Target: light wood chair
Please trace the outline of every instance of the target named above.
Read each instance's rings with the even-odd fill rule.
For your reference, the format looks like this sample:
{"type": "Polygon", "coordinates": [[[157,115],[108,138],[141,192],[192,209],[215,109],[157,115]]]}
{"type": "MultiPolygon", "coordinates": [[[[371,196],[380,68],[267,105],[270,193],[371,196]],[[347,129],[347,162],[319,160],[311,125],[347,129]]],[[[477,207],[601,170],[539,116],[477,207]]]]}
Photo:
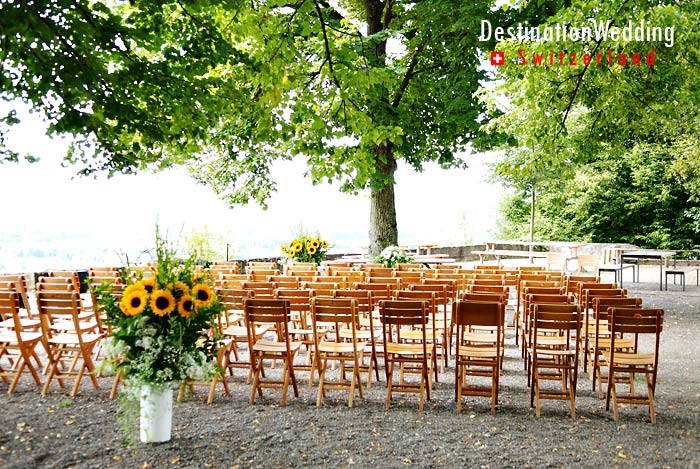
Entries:
{"type": "Polygon", "coordinates": [[[600,265],[601,261],[599,256],[595,254],[578,254],[577,259],[577,275],[581,275],[585,272],[591,272],[590,276],[591,275],[595,276],[597,271],[598,266],[600,265]]]}
{"type": "Polygon", "coordinates": [[[314,291],[314,296],[319,297],[332,297],[335,290],[341,289],[341,283],[321,282],[301,282],[301,289],[312,290],[314,291]]]}
{"type": "Polygon", "coordinates": [[[462,408],[462,396],[482,396],[491,398],[491,414],[495,415],[498,398],[499,381],[502,358],[503,337],[505,320],[505,305],[501,302],[457,301],[453,313],[456,331],[455,389],[458,413],[462,408]],[[491,377],[490,387],[466,381],[468,376],[477,377],[491,377]]]}
{"type": "Polygon", "coordinates": [[[447,360],[451,353],[451,345],[453,341],[453,328],[452,315],[453,293],[449,288],[453,286],[453,281],[440,281],[437,283],[425,283],[425,280],[421,285],[409,285],[409,291],[428,292],[434,292],[437,305],[442,311],[442,316],[441,321],[446,326],[443,334],[446,338],[445,343],[447,347],[447,351],[444,357],[444,366],[447,366],[447,360]]]}
{"type": "MultiPolygon", "coordinates": [[[[244,322],[244,304],[246,299],[254,297],[254,292],[250,290],[220,288],[216,290],[217,298],[224,309],[221,314],[223,318],[221,328],[223,339],[217,356],[218,364],[222,371],[221,375],[217,373],[211,380],[209,402],[212,401],[217,383],[223,380],[225,393],[229,395],[227,374],[233,377],[235,369],[247,369],[247,383],[250,384],[252,379],[252,369],[250,359],[241,353],[240,347],[248,342],[248,329],[244,322]]],[[[253,332],[257,339],[261,339],[272,326],[261,323],[253,332]]]]}
{"type": "MultiPolygon", "coordinates": [[[[447,345],[447,325],[443,316],[439,314],[436,293],[431,291],[405,290],[401,290],[396,293],[395,299],[400,301],[404,300],[423,301],[427,303],[428,313],[428,320],[427,329],[425,336],[429,343],[433,344],[435,350],[432,366],[434,373],[434,382],[439,382],[438,370],[442,373],[444,373],[447,361],[448,348],[447,345]],[[441,359],[440,362],[442,366],[438,367],[438,355],[441,359]]],[[[423,331],[418,329],[402,331],[402,336],[405,340],[413,342],[422,340],[423,331]]]]}
{"type": "Polygon", "coordinates": [[[379,302],[380,315],[383,329],[384,359],[387,377],[387,388],[386,409],[390,408],[394,392],[413,393],[419,394],[419,411],[423,410],[425,397],[430,401],[432,355],[434,351],[434,344],[429,344],[426,335],[428,320],[428,311],[426,302],[420,301],[388,301],[384,300],[379,302]],[[419,328],[422,332],[422,340],[417,343],[406,343],[401,340],[401,330],[406,328],[411,329],[419,328]],[[406,381],[405,375],[409,372],[417,372],[420,376],[419,383],[406,381]],[[399,365],[399,381],[394,383],[394,368],[399,365]]]}
{"type": "Polygon", "coordinates": [[[24,329],[30,331],[40,331],[40,321],[38,316],[32,308],[29,300],[27,284],[25,275],[21,274],[0,274],[0,283],[13,286],[11,290],[17,292],[18,307],[20,319],[24,329]]]}
{"type": "Polygon", "coordinates": [[[246,281],[241,284],[241,289],[253,291],[255,298],[271,298],[274,296],[274,292],[278,287],[277,283],[273,282],[265,281],[246,281]]]}
{"type": "Polygon", "coordinates": [[[351,298],[332,298],[322,297],[311,299],[311,314],[313,326],[314,348],[314,361],[318,369],[319,377],[319,385],[317,395],[317,407],[321,406],[326,395],[326,390],[347,390],[349,394],[348,406],[352,408],[356,389],[363,399],[362,384],[360,376],[360,365],[366,344],[356,336],[360,326],[358,308],[356,300],[351,298]],[[339,362],[338,376],[337,380],[331,381],[327,379],[329,361],[339,362]],[[350,373],[350,379],[346,378],[346,373],[350,373]],[[347,371],[348,364],[352,365],[351,369],[347,371]],[[345,330],[345,334],[340,333],[345,330]]]}
{"type": "Polygon", "coordinates": [[[244,274],[236,273],[238,274],[230,273],[218,272],[217,277],[214,281],[215,288],[241,289],[243,283],[248,281],[252,281],[252,276],[248,274],[244,274]]]}
{"type": "Polygon", "coordinates": [[[294,359],[301,345],[300,342],[291,341],[288,333],[290,305],[289,301],[280,299],[259,299],[249,298],[244,301],[245,320],[248,333],[248,341],[253,382],[250,397],[250,404],[255,404],[256,394],[262,397],[264,389],[281,389],[281,406],[286,406],[288,387],[291,381],[295,398],[299,396],[298,388],[294,368],[294,359]],[[280,379],[269,378],[263,381],[265,360],[281,360],[285,365],[280,379]],[[275,325],[276,335],[274,339],[258,336],[257,332],[261,326],[266,327],[271,324],[275,325]]]}
{"type": "Polygon", "coordinates": [[[247,270],[246,272],[250,277],[252,281],[261,282],[267,281],[267,277],[280,275],[280,271],[277,269],[255,269],[253,270],[247,270]]]}
{"type": "Polygon", "coordinates": [[[19,310],[19,296],[12,283],[0,282],[0,318],[2,318],[2,326],[0,330],[0,376],[5,383],[9,384],[8,395],[12,395],[25,371],[29,372],[39,388],[42,384],[37,370],[30,360],[35,359],[40,369],[42,364],[38,361],[35,350],[37,346],[41,341],[42,336],[41,332],[25,330],[19,310]]]}
{"type": "MultiPolygon", "coordinates": [[[[334,298],[351,298],[355,300],[357,304],[359,317],[359,328],[355,333],[355,337],[359,340],[363,341],[367,344],[363,358],[368,351],[369,353],[369,363],[365,365],[364,360],[360,365],[360,372],[367,372],[367,379],[366,383],[367,389],[371,389],[372,375],[373,369],[377,383],[379,381],[378,346],[382,333],[381,323],[378,315],[375,316],[375,304],[372,290],[361,290],[351,289],[349,290],[336,290],[334,293],[334,298]]],[[[340,333],[341,337],[346,338],[350,335],[347,330],[341,329],[340,333]]]]}
{"type": "Polygon", "coordinates": [[[534,308],[537,304],[572,304],[574,301],[573,296],[562,294],[527,294],[525,299],[523,308],[524,314],[522,334],[522,346],[521,350],[525,363],[525,369],[529,371],[532,360],[532,358],[529,354],[533,340],[534,308]]]}
{"type": "Polygon", "coordinates": [[[276,275],[272,276],[268,276],[266,280],[269,282],[273,282],[276,283],[278,289],[299,289],[301,284],[301,278],[299,277],[283,275],[276,275]]]}
{"type": "Polygon", "coordinates": [[[650,417],[652,425],[656,423],[656,414],[654,406],[654,397],[658,368],[660,337],[663,328],[664,310],[660,309],[639,309],[609,308],[609,330],[611,337],[611,343],[609,353],[605,356],[609,366],[606,402],[606,410],[609,410],[611,398],[613,403],[613,414],[615,421],[619,419],[618,403],[622,403],[648,406],[650,417]],[[626,351],[620,351],[616,343],[617,337],[623,334],[633,334],[638,345],[645,343],[636,339],[641,335],[647,335],[650,339],[646,344],[645,350],[638,349],[626,351]],[[644,374],[646,381],[646,396],[634,393],[634,374],[644,374]],[[625,394],[618,393],[617,386],[618,380],[617,375],[621,373],[628,376],[629,393],[625,394]]]}
{"type": "Polygon", "coordinates": [[[311,300],[316,294],[315,290],[299,288],[300,289],[277,289],[274,294],[274,298],[288,301],[290,305],[289,315],[290,321],[288,332],[292,341],[300,342],[307,352],[303,363],[296,362],[294,365],[295,371],[310,371],[309,385],[313,385],[314,379],[313,357],[315,344],[313,333],[311,313],[311,300]]]}
{"type": "Polygon", "coordinates": [[[575,418],[575,404],[578,373],[578,362],[580,342],[581,311],[579,305],[565,304],[535,304],[533,310],[532,331],[532,339],[529,346],[531,386],[530,399],[530,405],[536,407],[536,416],[540,417],[541,399],[569,400],[570,410],[571,419],[575,418]],[[560,385],[559,389],[546,388],[541,385],[543,380],[553,380],[558,381],[560,385]]]}
{"type": "Polygon", "coordinates": [[[102,337],[96,328],[94,323],[85,320],[81,315],[79,294],[74,291],[46,291],[39,289],[37,293],[37,303],[42,325],[42,334],[48,359],[48,374],[42,390],[42,396],[48,392],[51,382],[55,378],[63,388],[65,379],[75,379],[75,383],[71,392],[71,396],[76,396],[83,376],[87,373],[96,389],[100,388],[96,378],[95,367],[92,357],[93,351],[102,337]]]}
{"type": "Polygon", "coordinates": [[[583,347],[584,358],[583,359],[584,372],[588,372],[588,366],[589,358],[588,354],[590,349],[590,338],[594,333],[595,328],[592,316],[593,302],[595,298],[623,298],[627,297],[627,289],[614,288],[616,284],[612,284],[599,284],[605,288],[587,288],[582,290],[582,299],[578,302],[581,304],[582,312],[584,316],[582,329],[585,340],[583,347]]]}
{"type": "MultiPolygon", "coordinates": [[[[609,351],[611,342],[610,335],[608,331],[608,309],[614,307],[632,309],[642,309],[642,298],[595,297],[593,301],[592,321],[594,330],[590,332],[585,331],[589,336],[585,342],[589,344],[588,359],[589,359],[588,368],[592,384],[592,390],[595,391],[597,382],[599,399],[603,399],[602,383],[607,380],[607,376],[602,376],[602,368],[607,366],[603,353],[609,351]]],[[[636,345],[633,338],[627,337],[619,337],[616,342],[616,346],[620,349],[634,349],[636,345]]]]}

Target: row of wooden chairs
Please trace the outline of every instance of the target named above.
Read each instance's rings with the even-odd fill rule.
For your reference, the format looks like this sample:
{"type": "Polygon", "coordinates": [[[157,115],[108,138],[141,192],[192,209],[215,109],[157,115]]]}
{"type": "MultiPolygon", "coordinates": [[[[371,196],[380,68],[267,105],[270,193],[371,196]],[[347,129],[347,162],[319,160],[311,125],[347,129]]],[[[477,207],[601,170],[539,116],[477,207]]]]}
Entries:
{"type": "MultiPolygon", "coordinates": [[[[61,352],[55,351],[52,352],[51,345],[45,346],[49,352],[49,377],[45,384],[43,392],[45,393],[52,379],[55,378],[63,385],[62,379],[69,377],[75,377],[76,380],[72,394],[76,393],[82,376],[86,370],[94,369],[94,365],[92,362],[94,355],[94,350],[101,336],[101,331],[99,327],[99,320],[95,318],[93,313],[93,317],[89,316],[88,309],[82,305],[80,295],[75,292],[76,283],[73,277],[68,275],[64,276],[59,275],[46,278],[41,280],[37,286],[37,303],[41,305],[55,303],[54,306],[58,305],[59,296],[66,292],[73,293],[70,295],[63,295],[63,306],[78,312],[72,329],[81,331],[87,334],[92,333],[95,340],[90,342],[85,346],[79,344],[72,349],[61,352]],[[67,302],[73,301],[75,305],[67,306],[67,302]],[[46,295],[46,301],[39,301],[46,295]],[[55,280],[63,277],[64,280],[55,280]],[[65,371],[65,376],[61,370],[65,371]],[[56,358],[52,359],[53,354],[56,358]]],[[[569,335],[574,338],[577,345],[579,342],[579,337],[585,338],[584,355],[588,353],[589,360],[584,359],[584,363],[590,362],[592,373],[594,390],[596,385],[596,380],[600,372],[600,360],[605,360],[613,364],[610,357],[614,355],[617,350],[606,345],[613,341],[617,341],[618,349],[623,351],[618,353],[628,353],[632,348],[629,344],[629,339],[620,338],[619,336],[611,337],[609,339],[601,338],[600,329],[606,326],[606,318],[603,316],[608,312],[603,312],[602,308],[610,303],[603,302],[592,294],[592,289],[578,290],[578,297],[583,300],[583,304],[588,305],[590,302],[595,303],[592,314],[588,315],[588,306],[586,306],[586,322],[591,315],[591,323],[585,322],[585,326],[581,326],[580,312],[581,310],[579,306],[579,318],[576,322],[580,328],[569,335]],[[591,334],[591,328],[595,328],[595,334],[591,334]],[[589,343],[589,338],[593,340],[593,344],[589,343]],[[581,327],[585,327],[583,332],[581,332],[581,327]],[[627,342],[620,342],[623,340],[627,340],[627,342]]],[[[560,343],[564,334],[563,333],[553,339],[551,334],[538,334],[536,328],[544,319],[538,323],[537,314],[552,313],[557,313],[557,311],[547,311],[550,298],[537,298],[534,293],[528,292],[525,297],[528,306],[524,308],[526,312],[532,311],[532,318],[528,317],[525,322],[528,326],[532,325],[532,329],[525,330],[523,337],[526,337],[527,345],[526,349],[528,357],[527,366],[529,370],[528,379],[532,381],[532,388],[531,401],[535,399],[538,415],[539,413],[539,401],[540,397],[539,386],[539,381],[545,376],[539,372],[542,363],[550,365],[554,362],[562,363],[562,356],[555,354],[549,354],[558,358],[555,360],[540,360],[542,353],[542,340],[553,342],[560,343]],[[543,337],[551,337],[545,340],[543,337]]],[[[463,297],[463,301],[457,302],[451,319],[450,330],[456,326],[457,328],[456,352],[457,360],[455,368],[456,372],[456,382],[464,383],[472,367],[461,364],[464,357],[460,355],[459,348],[463,344],[464,330],[460,336],[459,321],[460,323],[459,312],[462,304],[476,304],[475,301],[479,299],[485,300],[489,298],[467,297],[463,297]]],[[[418,335],[423,335],[423,340],[415,340],[416,344],[421,344],[426,347],[430,346],[432,352],[426,355],[429,357],[430,364],[427,368],[429,372],[427,379],[427,391],[428,397],[431,384],[432,374],[431,370],[435,372],[435,379],[437,379],[437,366],[435,360],[438,354],[438,341],[434,336],[432,340],[428,340],[426,334],[432,332],[434,334],[436,329],[435,325],[438,323],[437,316],[433,313],[432,319],[433,327],[428,327],[430,320],[424,324],[424,327],[414,330],[413,337],[418,330],[418,335]]],[[[54,329],[63,335],[62,339],[66,339],[66,335],[71,335],[70,332],[66,331],[69,321],[64,319],[56,324],[51,318],[47,328],[45,317],[47,316],[42,316],[42,331],[54,329]]],[[[502,351],[503,343],[499,335],[504,333],[502,326],[503,320],[500,325],[495,328],[486,328],[490,335],[496,334],[496,341],[501,350],[497,351],[499,361],[502,356],[502,351]]],[[[398,302],[404,304],[408,301],[419,302],[429,311],[438,308],[430,306],[430,302],[425,299],[418,299],[419,297],[412,299],[407,295],[402,298],[398,298],[398,302]]],[[[369,365],[369,374],[374,370],[376,374],[378,369],[376,359],[376,351],[373,343],[372,345],[372,358],[369,365]]],[[[502,292],[500,299],[491,303],[496,304],[505,312],[505,304],[504,297],[507,297],[507,287],[502,292]]],[[[447,342],[444,335],[442,339],[443,348],[441,352],[446,361],[449,354],[447,348],[452,341],[451,338],[447,342]]],[[[309,331],[311,336],[319,332],[313,323],[311,327],[307,324],[302,327],[307,331],[307,342],[309,331]]],[[[389,374],[393,375],[392,365],[384,359],[386,363],[385,370],[387,374],[387,382],[390,383],[389,374]]],[[[612,388],[608,385],[608,402],[611,394],[616,403],[616,395],[614,387],[615,381],[613,378],[612,388]]],[[[456,389],[456,397],[470,392],[469,386],[466,386],[461,389],[456,389]]],[[[568,386],[569,392],[568,398],[572,401],[572,417],[574,414],[574,408],[573,399],[570,394],[572,387],[570,381],[568,386]]],[[[574,356],[574,371],[577,367],[577,363],[579,352],[578,344],[574,356]]],[[[406,364],[400,367],[402,377],[404,371],[409,372],[412,368],[406,364]]],[[[371,333],[365,336],[365,339],[376,339],[374,327],[371,333]]],[[[278,290],[275,294],[277,300],[283,299],[284,293],[280,294],[283,290],[278,290]]],[[[575,372],[573,371],[566,377],[571,380],[573,376],[574,382],[573,389],[575,392],[575,372]]],[[[317,344],[314,339],[312,346],[314,353],[307,356],[315,357],[317,344]]],[[[255,369],[253,364],[249,364],[251,376],[254,378],[255,374],[255,369]]],[[[18,363],[17,368],[27,368],[26,365],[21,365],[19,360],[15,358],[13,363],[18,363]]],[[[463,295],[483,295],[486,293],[472,292],[467,292],[463,295]]],[[[320,364],[315,364],[311,363],[311,370],[322,368],[320,364]]],[[[653,398],[649,399],[650,413],[653,413],[653,398]]],[[[615,367],[612,367],[612,371],[608,373],[609,379],[616,373],[615,367]]],[[[445,316],[442,326],[440,326],[443,331],[446,329],[447,321],[445,316]]],[[[33,360],[38,361],[37,357],[32,356],[32,354],[36,355],[33,349],[29,355],[33,360]]],[[[394,389],[401,390],[401,386],[402,378],[394,389]]],[[[364,342],[362,347],[363,353],[369,342],[364,342]]],[[[370,313],[365,319],[373,320],[373,315],[370,313]]],[[[558,373],[557,375],[564,381],[564,373],[558,373]]],[[[557,349],[551,344],[547,344],[550,350],[557,349]]],[[[601,380],[598,380],[599,392],[601,392],[601,380]]],[[[387,406],[389,406],[391,400],[389,391],[387,406]]],[[[618,301],[617,306],[628,306],[618,301]]],[[[487,342],[491,342],[495,339],[489,336],[487,342]]],[[[322,298],[316,298],[312,301],[322,301],[322,298]]],[[[250,337],[246,328],[246,340],[250,337]]],[[[573,301],[567,300],[570,306],[573,305],[573,301]]],[[[655,371],[652,381],[655,386],[655,371]]],[[[23,359],[22,362],[26,364],[29,360],[23,359]]],[[[574,294],[569,294],[567,298],[572,298],[574,294]]],[[[45,338],[49,335],[45,333],[41,336],[45,338]]],[[[93,376],[93,382],[96,387],[97,384],[93,376]]],[[[57,341],[59,339],[54,338],[49,340],[57,341]]],[[[16,298],[18,293],[12,292],[16,298]]],[[[470,330],[468,336],[475,331],[470,330]]],[[[215,383],[212,383],[212,391],[214,388],[215,383]]],[[[429,317],[431,316],[428,312],[425,316],[429,317]]],[[[255,336],[261,336],[260,331],[255,336]]],[[[482,340],[488,336],[482,335],[482,340]]],[[[18,379],[18,374],[12,380],[18,379]]],[[[633,386],[633,379],[629,382],[633,386]]],[[[423,391],[420,391],[422,400],[423,391]]],[[[8,304],[13,303],[9,299],[8,304]]],[[[24,326],[22,332],[26,332],[24,326]]],[[[19,320],[20,316],[18,313],[17,317],[19,320]]],[[[15,381],[13,388],[17,385],[15,381]]],[[[617,407],[614,412],[617,413],[617,407]]],[[[9,292],[10,288],[6,288],[9,292]]],[[[637,306],[641,306],[640,302],[637,306]]],[[[359,327],[356,331],[360,331],[359,327]]],[[[353,328],[352,332],[356,332],[353,328]]],[[[492,398],[495,396],[491,394],[492,398]]]]}

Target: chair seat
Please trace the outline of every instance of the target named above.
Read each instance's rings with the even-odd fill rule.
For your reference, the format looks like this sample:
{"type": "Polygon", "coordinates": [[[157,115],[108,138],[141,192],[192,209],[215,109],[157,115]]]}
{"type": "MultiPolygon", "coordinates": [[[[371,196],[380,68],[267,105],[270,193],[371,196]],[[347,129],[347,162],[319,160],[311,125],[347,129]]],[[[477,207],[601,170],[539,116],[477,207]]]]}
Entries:
{"type": "MultiPolygon", "coordinates": [[[[60,320],[55,322],[50,326],[52,330],[57,331],[75,331],[75,326],[73,321],[67,320],[60,320]]],[[[97,322],[94,319],[89,321],[80,321],[78,324],[81,332],[96,329],[98,326],[97,322]]]]}
{"type": "Polygon", "coordinates": [[[357,342],[353,344],[352,342],[331,342],[321,341],[318,346],[319,352],[329,353],[333,354],[350,353],[354,351],[361,352],[365,347],[367,345],[366,342],[357,342]]]}
{"type": "MultiPolygon", "coordinates": [[[[287,348],[285,342],[280,342],[262,339],[256,342],[253,346],[253,351],[276,353],[286,353],[287,348]]],[[[297,350],[302,346],[301,342],[289,342],[289,347],[291,351],[297,350]]]]}
{"type": "MultiPolygon", "coordinates": [[[[355,331],[355,337],[358,339],[370,339],[373,337],[376,339],[380,337],[383,331],[376,329],[372,330],[366,329],[360,329],[355,331]]],[[[352,339],[352,332],[347,329],[342,329],[339,333],[340,337],[344,339],[352,339]]]]}
{"type": "MultiPolygon", "coordinates": [[[[401,340],[411,340],[422,341],[424,336],[422,331],[417,329],[418,330],[401,330],[401,340]]],[[[428,341],[432,341],[432,329],[428,328],[425,336],[428,341]]],[[[442,337],[441,330],[440,332],[436,330],[436,338],[442,337]]]]}
{"type": "MultiPolygon", "coordinates": [[[[617,338],[615,341],[616,350],[628,348],[633,348],[635,344],[634,338],[624,339],[617,338]]],[[[608,337],[604,338],[598,338],[598,349],[609,349],[611,345],[611,339],[608,337]]]]}
{"type": "MultiPolygon", "coordinates": [[[[399,344],[391,342],[386,344],[385,343],[386,352],[390,354],[401,355],[412,355],[412,356],[424,354],[424,349],[422,344],[399,344]]],[[[430,353],[433,347],[432,344],[426,347],[427,352],[430,353]]]]}
{"type": "Polygon", "coordinates": [[[540,346],[547,347],[558,347],[566,345],[566,338],[558,336],[539,336],[537,339],[538,350],[545,350],[544,348],[540,349],[540,346]]]}
{"type": "MultiPolygon", "coordinates": [[[[49,344],[62,345],[76,345],[80,343],[80,341],[77,334],[72,334],[64,333],[55,336],[49,339],[49,344]]],[[[103,337],[99,334],[90,334],[85,333],[81,334],[83,344],[94,344],[103,337]]]]}
{"type": "Polygon", "coordinates": [[[465,342],[474,342],[488,344],[495,344],[497,339],[497,335],[488,333],[478,333],[474,332],[472,333],[465,333],[462,337],[465,342]]]}
{"type": "MultiPolygon", "coordinates": [[[[20,332],[20,335],[22,342],[27,343],[37,342],[42,338],[42,334],[38,332],[20,332]]],[[[0,342],[5,343],[16,343],[17,339],[16,333],[8,331],[0,331],[0,342]]]]}
{"type": "MultiPolygon", "coordinates": [[[[36,329],[40,327],[41,322],[37,319],[30,319],[25,317],[20,319],[20,325],[25,329],[36,329]]],[[[5,329],[14,329],[14,324],[12,320],[8,320],[0,322],[0,328],[5,329]]]]}
{"type": "MultiPolygon", "coordinates": [[[[534,351],[538,354],[554,356],[575,356],[577,351],[571,350],[552,348],[537,347],[534,351]]],[[[530,349],[530,353],[532,354],[534,350],[530,349]]]]}
{"type": "MultiPolygon", "coordinates": [[[[245,326],[240,326],[232,325],[224,329],[223,334],[226,336],[238,338],[247,338],[247,330],[245,326]]],[[[269,330],[269,327],[264,327],[260,326],[255,328],[255,332],[256,336],[260,336],[269,330]]]]}
{"type": "Polygon", "coordinates": [[[462,346],[459,350],[459,356],[462,357],[489,358],[498,358],[498,352],[495,347],[476,347],[462,346]]]}
{"type": "MultiPolygon", "coordinates": [[[[615,359],[615,364],[624,365],[640,366],[645,365],[654,365],[655,354],[640,354],[632,353],[616,352],[614,357],[615,359]]],[[[609,353],[604,354],[606,360],[609,362],[610,357],[609,353]]]]}

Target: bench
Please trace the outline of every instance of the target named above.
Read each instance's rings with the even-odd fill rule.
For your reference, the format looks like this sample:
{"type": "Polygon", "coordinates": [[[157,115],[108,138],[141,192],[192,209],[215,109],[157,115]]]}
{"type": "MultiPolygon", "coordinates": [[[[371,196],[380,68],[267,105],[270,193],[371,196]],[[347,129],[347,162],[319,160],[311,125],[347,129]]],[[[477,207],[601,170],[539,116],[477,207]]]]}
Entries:
{"type": "Polygon", "coordinates": [[[605,264],[597,267],[598,277],[600,277],[601,272],[614,272],[615,276],[615,282],[621,285],[622,283],[622,278],[623,270],[627,268],[631,268],[633,276],[633,282],[637,282],[639,277],[638,266],[635,264],[626,264],[617,263],[613,264],[605,264]],[[617,280],[619,275],[619,281],[617,280]]]}
{"type": "Polygon", "coordinates": [[[478,255],[481,263],[483,263],[485,256],[494,256],[499,264],[500,264],[501,257],[532,258],[547,258],[548,252],[517,250],[477,250],[475,251],[471,251],[471,254],[478,255]]]}
{"type": "Polygon", "coordinates": [[[685,281],[686,273],[692,273],[692,271],[696,271],[696,285],[700,285],[700,279],[697,277],[700,272],[700,266],[688,266],[686,267],[675,267],[671,269],[667,269],[665,272],[665,290],[668,290],[668,279],[669,275],[673,275],[673,283],[676,284],[676,277],[679,276],[681,277],[681,282],[683,291],[685,291],[685,287],[686,283],[685,281]]]}

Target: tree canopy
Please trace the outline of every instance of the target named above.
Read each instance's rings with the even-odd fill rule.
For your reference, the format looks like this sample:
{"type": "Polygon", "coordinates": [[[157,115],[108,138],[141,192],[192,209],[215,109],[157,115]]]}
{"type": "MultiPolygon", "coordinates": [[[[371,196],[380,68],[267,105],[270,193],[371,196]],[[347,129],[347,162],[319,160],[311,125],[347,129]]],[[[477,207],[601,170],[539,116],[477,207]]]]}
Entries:
{"type": "MultiPolygon", "coordinates": [[[[354,193],[368,188],[372,193],[370,253],[398,242],[393,189],[397,161],[403,161],[419,171],[430,161],[447,168],[465,165],[454,153],[468,145],[485,146],[492,140],[480,128],[491,116],[476,94],[486,76],[480,65],[485,44],[477,41],[478,21],[498,15],[489,9],[490,2],[416,1],[404,0],[188,1],[131,0],[122,2],[36,1],[4,3],[0,6],[3,78],[0,93],[4,99],[23,99],[50,121],[50,133],[67,133],[76,136],[68,160],[79,165],[83,175],[99,171],[126,173],[178,164],[188,164],[194,176],[232,204],[256,201],[263,205],[276,186],[270,177],[270,166],[276,159],[305,158],[312,183],[339,181],[343,191],[354,193]]],[[[17,119],[12,114],[3,119],[2,133],[17,119]]],[[[0,142],[3,159],[17,159],[11,152],[0,142]]]]}
{"type": "MultiPolygon", "coordinates": [[[[697,79],[700,49],[700,6],[695,2],[640,1],[528,2],[531,9],[543,11],[547,5],[555,5],[550,14],[535,15],[532,23],[543,31],[546,26],[564,25],[579,27],[602,21],[621,28],[659,27],[661,35],[650,35],[550,40],[539,42],[508,40],[497,45],[510,59],[496,71],[500,86],[488,97],[492,106],[500,105],[505,113],[489,125],[509,133],[513,145],[496,169],[497,175],[517,190],[527,190],[523,182],[536,181],[540,204],[538,210],[538,235],[547,239],[579,239],[602,242],[631,242],[647,247],[688,248],[700,245],[700,231],[695,228],[700,210],[698,116],[700,96],[697,79]],[[536,64],[538,54],[544,60],[542,65],[536,64]],[[592,60],[585,64],[585,54],[592,60]]],[[[510,222],[504,230],[512,235],[524,232],[523,200],[515,198],[506,203],[504,213],[510,222]]]]}

